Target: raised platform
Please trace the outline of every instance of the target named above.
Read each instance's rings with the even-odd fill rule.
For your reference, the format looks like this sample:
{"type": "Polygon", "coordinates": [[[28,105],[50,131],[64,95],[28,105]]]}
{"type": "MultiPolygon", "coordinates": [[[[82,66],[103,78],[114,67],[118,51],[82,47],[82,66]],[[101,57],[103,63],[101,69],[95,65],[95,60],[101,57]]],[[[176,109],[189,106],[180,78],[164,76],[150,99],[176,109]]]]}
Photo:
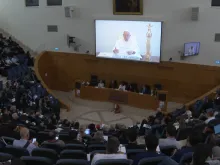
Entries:
{"type": "MultiPolygon", "coordinates": [[[[67,119],[71,121],[78,121],[82,124],[88,124],[93,123],[98,124],[102,123],[107,124],[114,124],[119,123],[124,124],[128,126],[132,125],[137,122],[141,122],[141,120],[155,113],[156,112],[150,109],[146,111],[146,109],[144,109],[136,108],[124,105],[120,105],[121,107],[122,113],[118,114],[114,114],[114,113],[110,111],[114,108],[112,103],[104,102],[93,101],[83,100],[79,98],[75,98],[74,95],[74,91],[72,92],[67,92],[53,91],[53,92],[57,98],[58,98],[70,106],[70,110],[69,112],[65,111],[66,110],[61,111],[61,118],[63,119],[67,119]]],[[[177,108],[182,106],[182,104],[170,102],[168,104],[168,112],[171,111],[175,110],[177,108]]]]}

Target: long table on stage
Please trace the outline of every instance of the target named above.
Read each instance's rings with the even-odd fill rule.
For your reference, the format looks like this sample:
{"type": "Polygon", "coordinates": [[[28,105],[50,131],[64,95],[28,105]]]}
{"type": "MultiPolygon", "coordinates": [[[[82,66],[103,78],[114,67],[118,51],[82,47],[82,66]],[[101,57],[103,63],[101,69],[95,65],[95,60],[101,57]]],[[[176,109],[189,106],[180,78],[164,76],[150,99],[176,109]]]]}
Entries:
{"type": "Polygon", "coordinates": [[[119,104],[123,104],[128,105],[134,107],[151,110],[151,109],[154,110],[159,107],[159,102],[158,97],[145,94],[141,94],[133,92],[116,90],[117,89],[103,88],[99,88],[88,86],[81,86],[79,90],[77,90],[81,92],[80,93],[76,91],[75,93],[76,97],[80,97],[79,98],[88,100],[106,102],[110,102],[119,104]]]}

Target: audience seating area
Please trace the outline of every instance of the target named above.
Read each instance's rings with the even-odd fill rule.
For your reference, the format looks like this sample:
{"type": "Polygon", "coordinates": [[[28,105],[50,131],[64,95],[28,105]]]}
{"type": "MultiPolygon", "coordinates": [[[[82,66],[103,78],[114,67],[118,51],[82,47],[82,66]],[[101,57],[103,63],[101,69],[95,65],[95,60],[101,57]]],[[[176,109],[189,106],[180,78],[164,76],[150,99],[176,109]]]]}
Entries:
{"type": "MultiPolygon", "coordinates": [[[[1,91],[0,104],[0,163],[11,163],[31,165],[90,165],[175,165],[177,164],[186,165],[193,161],[192,165],[220,164],[220,139],[217,135],[220,133],[217,128],[220,123],[220,92],[216,90],[216,96],[211,99],[198,100],[195,104],[188,109],[184,107],[168,114],[163,114],[159,108],[155,114],[144,120],[128,128],[124,124],[109,125],[99,124],[82,125],[79,123],[60,119],[60,106],[58,100],[49,95],[37,79],[31,67],[33,64],[33,60],[28,52],[25,53],[21,47],[10,38],[7,39],[0,35],[0,51],[1,55],[0,74],[8,79],[5,88],[2,81],[0,87],[1,91]]],[[[163,87],[159,84],[155,88],[159,89],[163,87]]]]}

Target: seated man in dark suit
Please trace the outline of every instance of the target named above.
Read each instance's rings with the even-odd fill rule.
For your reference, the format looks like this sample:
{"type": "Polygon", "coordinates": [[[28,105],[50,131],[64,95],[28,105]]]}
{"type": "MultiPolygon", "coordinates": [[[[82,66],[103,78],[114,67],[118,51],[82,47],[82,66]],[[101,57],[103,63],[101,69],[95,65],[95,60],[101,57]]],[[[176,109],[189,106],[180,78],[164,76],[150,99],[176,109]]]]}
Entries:
{"type": "Polygon", "coordinates": [[[154,135],[152,134],[150,134],[145,137],[145,141],[147,149],[147,151],[142,153],[137,154],[133,162],[133,165],[138,165],[139,161],[144,158],[151,158],[161,156],[166,156],[163,154],[156,153],[158,152],[156,150],[159,143],[159,142],[158,138],[154,135]]]}
{"type": "Polygon", "coordinates": [[[143,149],[146,147],[142,145],[138,145],[136,139],[137,141],[137,130],[133,127],[134,128],[129,128],[126,133],[128,141],[128,146],[127,144],[126,149],[143,149]]]}

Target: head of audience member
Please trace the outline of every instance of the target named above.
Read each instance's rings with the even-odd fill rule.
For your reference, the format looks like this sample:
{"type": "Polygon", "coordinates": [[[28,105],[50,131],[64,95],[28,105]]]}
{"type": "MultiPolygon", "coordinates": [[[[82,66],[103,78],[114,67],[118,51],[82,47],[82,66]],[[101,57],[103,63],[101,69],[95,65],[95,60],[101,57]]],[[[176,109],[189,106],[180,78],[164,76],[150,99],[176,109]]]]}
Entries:
{"type": "Polygon", "coordinates": [[[174,128],[173,124],[168,124],[166,130],[166,134],[167,138],[175,138],[177,132],[175,126],[174,128]]]}
{"type": "Polygon", "coordinates": [[[93,140],[99,143],[103,143],[104,141],[104,136],[102,131],[98,131],[94,134],[93,139],[93,140]]]}
{"type": "Polygon", "coordinates": [[[85,134],[86,127],[84,125],[80,125],[79,130],[79,134],[82,136],[86,135],[85,134]]]}
{"type": "Polygon", "coordinates": [[[14,120],[18,120],[19,118],[18,114],[17,113],[13,113],[12,116],[13,121],[14,120]]]}
{"type": "Polygon", "coordinates": [[[20,130],[20,135],[21,139],[25,140],[29,140],[30,135],[29,134],[29,129],[24,127],[23,126],[20,130]]]}
{"type": "Polygon", "coordinates": [[[112,136],[112,137],[109,138],[107,144],[106,149],[106,153],[109,154],[117,154],[119,149],[120,143],[118,139],[118,138],[112,136]]]}
{"type": "Polygon", "coordinates": [[[211,108],[210,108],[206,110],[206,116],[209,118],[214,116],[214,110],[211,108]]]}
{"type": "Polygon", "coordinates": [[[196,145],[202,143],[203,141],[203,136],[202,132],[197,131],[193,131],[189,136],[188,138],[188,142],[191,147],[195,147],[196,145]]]}
{"type": "Polygon", "coordinates": [[[127,138],[129,143],[137,143],[136,139],[137,141],[137,132],[135,128],[134,127],[132,128],[128,128],[127,133],[126,131],[127,138]]]}
{"type": "Polygon", "coordinates": [[[49,135],[48,139],[49,138],[48,140],[51,140],[49,141],[54,140],[56,139],[56,132],[54,131],[50,131],[48,135],[49,135]]]}
{"type": "Polygon", "coordinates": [[[74,127],[74,129],[78,130],[80,125],[79,126],[79,122],[75,122],[74,127]]]}
{"type": "Polygon", "coordinates": [[[159,140],[155,135],[151,134],[150,134],[146,136],[145,139],[145,143],[148,151],[152,152],[156,152],[157,147],[159,144],[159,140]]]}
{"type": "Polygon", "coordinates": [[[129,40],[131,36],[130,32],[126,31],[124,31],[123,35],[124,41],[129,41],[129,40]]]}
{"type": "Polygon", "coordinates": [[[109,132],[114,132],[115,130],[116,129],[114,124],[111,124],[109,130],[109,132]]]}
{"type": "Polygon", "coordinates": [[[105,133],[109,132],[110,128],[110,126],[106,125],[104,125],[102,129],[104,133],[105,133]]]}
{"type": "Polygon", "coordinates": [[[89,124],[88,126],[88,130],[89,128],[91,132],[95,132],[96,130],[96,125],[94,124],[89,124]]]}
{"type": "Polygon", "coordinates": [[[35,118],[35,112],[33,111],[31,111],[30,114],[31,117],[35,118]]]}
{"type": "Polygon", "coordinates": [[[204,165],[207,159],[212,157],[212,149],[211,145],[205,144],[199,144],[195,147],[193,157],[193,165],[204,165]]]}
{"type": "Polygon", "coordinates": [[[77,140],[77,135],[78,135],[77,131],[73,130],[72,129],[69,133],[69,138],[70,136],[71,140],[77,140]]]}
{"type": "Polygon", "coordinates": [[[5,115],[9,115],[9,113],[8,109],[4,108],[3,107],[2,113],[5,115]]]}

